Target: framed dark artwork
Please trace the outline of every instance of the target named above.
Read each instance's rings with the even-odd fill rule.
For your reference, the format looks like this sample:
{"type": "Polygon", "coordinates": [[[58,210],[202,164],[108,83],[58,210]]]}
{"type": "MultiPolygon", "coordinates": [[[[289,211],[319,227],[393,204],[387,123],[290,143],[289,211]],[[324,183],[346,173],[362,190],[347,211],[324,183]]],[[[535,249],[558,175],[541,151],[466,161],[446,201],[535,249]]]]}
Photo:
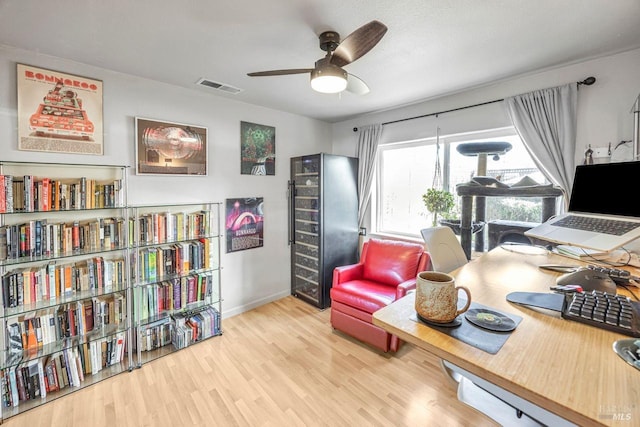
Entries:
{"type": "Polygon", "coordinates": [[[18,127],[18,150],[39,151],[78,154],[103,155],[103,81],[22,64],[17,64],[17,105],[18,127]]]}
{"type": "Polygon", "coordinates": [[[204,176],[208,174],[207,165],[207,128],[193,125],[155,120],[146,118],[136,117],[135,122],[136,146],[136,174],[204,176]]]}
{"type": "Polygon", "coordinates": [[[276,146],[275,127],[241,121],[241,174],[256,175],[275,175],[275,160],[276,146]]]}
{"type": "Polygon", "coordinates": [[[227,253],[239,251],[263,246],[263,226],[264,222],[263,205],[263,197],[254,197],[250,198],[244,198],[226,199],[225,214],[225,225],[227,253]]]}

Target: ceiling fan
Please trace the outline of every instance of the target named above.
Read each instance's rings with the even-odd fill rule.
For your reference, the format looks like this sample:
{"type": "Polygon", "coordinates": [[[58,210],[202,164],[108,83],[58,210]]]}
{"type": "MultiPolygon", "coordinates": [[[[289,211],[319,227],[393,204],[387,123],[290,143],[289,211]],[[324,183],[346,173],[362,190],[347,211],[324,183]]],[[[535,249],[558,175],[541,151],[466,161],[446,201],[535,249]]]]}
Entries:
{"type": "Polygon", "coordinates": [[[381,39],[387,31],[387,27],[376,19],[354,30],[342,42],[338,33],[333,31],[325,31],[319,35],[319,43],[322,50],[327,52],[325,57],[316,61],[314,68],[274,70],[248,73],[250,77],[263,76],[272,76],[310,73],[311,87],[318,92],[329,93],[336,93],[346,90],[356,94],[362,95],[369,92],[368,86],[359,78],[346,72],[342,67],[353,62],[371,50],[381,39]]]}

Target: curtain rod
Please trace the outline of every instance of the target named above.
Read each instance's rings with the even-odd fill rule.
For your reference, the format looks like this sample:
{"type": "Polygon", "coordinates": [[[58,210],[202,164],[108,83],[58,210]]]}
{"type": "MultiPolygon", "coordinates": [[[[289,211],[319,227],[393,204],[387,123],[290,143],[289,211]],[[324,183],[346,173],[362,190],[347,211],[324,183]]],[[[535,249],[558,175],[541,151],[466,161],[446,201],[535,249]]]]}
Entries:
{"type": "MultiPolygon", "coordinates": [[[[456,108],[433,113],[416,116],[385,122],[382,123],[382,126],[411,120],[433,116],[438,116],[438,115],[452,112],[486,105],[504,101],[504,97],[503,99],[499,99],[476,104],[456,108]]],[[[585,85],[589,86],[595,83],[596,79],[595,77],[589,77],[584,80],[576,83],[579,85],[585,85]]],[[[357,133],[358,128],[354,126],[353,131],[357,133]]]]}

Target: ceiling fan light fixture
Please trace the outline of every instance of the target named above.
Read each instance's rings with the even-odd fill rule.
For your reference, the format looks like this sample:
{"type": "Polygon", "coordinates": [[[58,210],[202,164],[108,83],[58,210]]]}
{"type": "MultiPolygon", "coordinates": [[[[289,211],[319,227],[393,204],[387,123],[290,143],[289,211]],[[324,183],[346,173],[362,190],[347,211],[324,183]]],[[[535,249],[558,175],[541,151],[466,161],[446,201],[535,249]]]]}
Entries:
{"type": "Polygon", "coordinates": [[[347,88],[347,74],[343,69],[332,64],[326,64],[315,68],[311,73],[311,86],[313,90],[323,93],[336,93],[341,92],[347,88]]]}
{"type": "Polygon", "coordinates": [[[346,72],[342,67],[350,64],[370,51],[381,39],[387,31],[387,27],[376,19],[358,28],[342,40],[336,31],[325,31],[319,35],[320,49],[326,53],[325,57],[317,60],[313,69],[309,68],[285,69],[246,73],[251,77],[268,76],[276,76],[296,74],[310,74],[310,82],[312,89],[318,92],[332,94],[346,91],[359,95],[363,95],[369,92],[368,86],[359,78],[346,72]]]}

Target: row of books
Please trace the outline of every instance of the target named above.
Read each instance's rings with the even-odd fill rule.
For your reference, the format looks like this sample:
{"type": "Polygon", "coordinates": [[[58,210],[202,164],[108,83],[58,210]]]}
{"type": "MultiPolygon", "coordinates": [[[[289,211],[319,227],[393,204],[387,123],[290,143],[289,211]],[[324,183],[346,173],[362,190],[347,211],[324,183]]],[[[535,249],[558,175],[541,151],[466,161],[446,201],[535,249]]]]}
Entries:
{"type": "Polygon", "coordinates": [[[146,326],[142,329],[139,343],[140,347],[140,351],[144,352],[154,350],[172,343],[171,334],[171,330],[174,326],[170,317],[166,317],[146,326]]]}
{"type": "MultiPolygon", "coordinates": [[[[31,221],[18,224],[0,226],[0,260],[13,259],[28,257],[58,256],[83,251],[107,250],[123,247],[127,243],[133,245],[133,229],[134,219],[130,219],[127,227],[123,218],[109,217],[83,221],[63,222],[50,222],[45,219],[31,221]]],[[[160,243],[190,239],[197,239],[208,234],[208,213],[194,213],[192,214],[172,214],[166,218],[184,218],[186,226],[172,226],[172,231],[167,234],[166,229],[160,234],[145,234],[140,243],[160,243]]],[[[182,223],[176,220],[175,224],[182,223]]]]}
{"type": "Polygon", "coordinates": [[[2,287],[3,307],[8,308],[22,307],[26,304],[32,304],[42,301],[57,300],[62,301],[80,293],[90,291],[105,293],[124,289],[126,271],[124,259],[105,259],[100,256],[71,263],[51,263],[34,267],[16,269],[9,271],[2,276],[2,287]]]}
{"type": "Polygon", "coordinates": [[[174,213],[167,212],[143,214],[138,218],[139,228],[139,242],[143,244],[153,244],[199,238],[210,235],[210,221],[211,213],[207,209],[202,211],[189,213],[184,212],[174,213]]]}
{"type": "Polygon", "coordinates": [[[169,311],[181,310],[185,308],[189,305],[201,301],[205,301],[212,296],[214,285],[212,276],[210,274],[202,273],[165,281],[153,285],[137,287],[134,290],[134,301],[137,303],[135,309],[139,319],[145,320],[169,311]]]}
{"type": "Polygon", "coordinates": [[[172,331],[172,343],[176,349],[182,349],[194,343],[219,334],[220,332],[220,313],[214,307],[208,306],[203,310],[193,314],[181,313],[173,316],[174,324],[172,331]]]}
{"type": "Polygon", "coordinates": [[[70,387],[80,387],[87,377],[98,373],[109,366],[118,364],[125,360],[126,348],[126,336],[124,332],[119,332],[113,336],[94,341],[63,350],[47,357],[29,361],[12,368],[7,368],[0,372],[1,383],[2,403],[4,407],[14,407],[25,401],[46,398],[48,394],[70,387]]]}
{"type": "Polygon", "coordinates": [[[16,353],[26,351],[29,356],[37,355],[41,352],[46,352],[45,346],[72,337],[85,336],[91,332],[111,326],[116,328],[126,322],[126,302],[123,295],[114,294],[108,296],[96,297],[72,303],[63,304],[54,308],[11,318],[7,322],[7,333],[9,340],[9,352],[16,353]]]}
{"type": "Polygon", "coordinates": [[[99,181],[83,177],[76,179],[59,180],[47,177],[36,177],[32,175],[17,176],[7,175],[0,175],[0,213],[23,212],[37,212],[105,208],[113,208],[123,205],[122,180],[99,181]]]}
{"type": "Polygon", "coordinates": [[[100,218],[95,220],[66,222],[49,222],[45,220],[32,220],[28,222],[0,227],[0,260],[14,260],[26,257],[49,257],[72,254],[82,251],[90,251],[114,249],[127,245],[127,228],[123,218],[100,218]]]}
{"type": "Polygon", "coordinates": [[[194,270],[210,268],[210,243],[209,239],[202,239],[198,241],[183,242],[165,247],[146,248],[138,252],[138,266],[137,271],[139,279],[145,281],[154,281],[170,275],[181,274],[194,270]]]}

